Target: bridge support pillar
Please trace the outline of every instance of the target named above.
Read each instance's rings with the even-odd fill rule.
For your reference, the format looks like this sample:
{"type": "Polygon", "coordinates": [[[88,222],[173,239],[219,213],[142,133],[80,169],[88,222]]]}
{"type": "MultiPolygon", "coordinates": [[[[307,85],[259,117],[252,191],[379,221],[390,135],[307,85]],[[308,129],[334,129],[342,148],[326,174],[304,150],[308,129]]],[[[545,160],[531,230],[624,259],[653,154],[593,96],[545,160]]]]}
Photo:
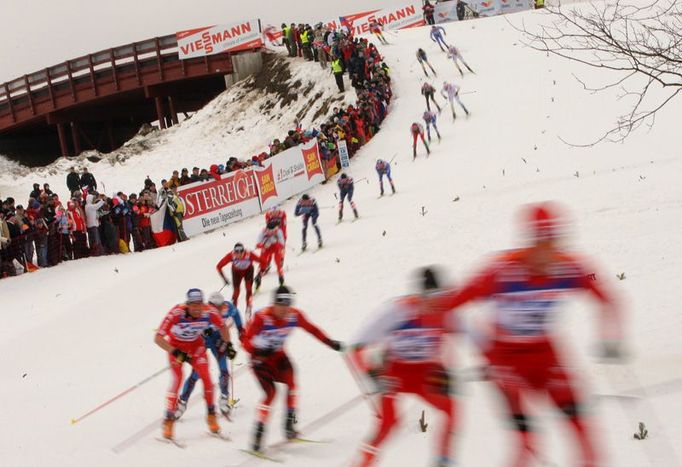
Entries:
{"type": "Polygon", "coordinates": [[[155,101],[157,116],[159,123],[161,129],[166,129],[165,114],[164,110],[163,101],[161,97],[157,96],[156,98],[155,96],[155,101]]]}
{"type": "Polygon", "coordinates": [[[60,147],[60,153],[62,157],[69,157],[68,143],[67,142],[65,129],[63,123],[56,123],[56,127],[58,135],[60,147]]]}
{"type": "Polygon", "coordinates": [[[71,130],[74,148],[74,155],[77,156],[81,153],[81,148],[79,132],[78,122],[73,121],[75,122],[71,122],[71,130]]]}
{"type": "Polygon", "coordinates": [[[170,116],[172,120],[173,125],[177,125],[179,123],[178,116],[177,112],[176,111],[174,101],[172,96],[168,96],[168,102],[170,114],[170,116]]]}

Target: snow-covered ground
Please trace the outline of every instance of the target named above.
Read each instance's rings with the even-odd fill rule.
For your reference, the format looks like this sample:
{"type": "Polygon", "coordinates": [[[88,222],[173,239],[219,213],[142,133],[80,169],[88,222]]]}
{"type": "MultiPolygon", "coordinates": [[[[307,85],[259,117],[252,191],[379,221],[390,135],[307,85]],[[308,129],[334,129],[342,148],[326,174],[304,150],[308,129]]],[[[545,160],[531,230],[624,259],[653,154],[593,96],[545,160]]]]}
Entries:
{"type": "MultiPolygon", "coordinates": [[[[323,208],[320,221],[326,248],[298,256],[298,221],[291,216],[286,281],[296,289],[298,305],[334,338],[347,339],[384,299],[408,291],[413,268],[430,263],[444,264],[454,282],[467,277],[485,253],[513,246],[518,239],[514,219],[517,206],[530,201],[556,199],[568,206],[575,219],[573,243],[599,259],[598,280],[610,281],[620,294],[629,319],[630,344],[636,356],[628,367],[603,367],[590,357],[595,335],[594,306],[582,299],[567,306],[560,324],[581,374],[597,394],[618,394],[629,389],[657,385],[644,402],[594,397],[592,406],[611,467],[679,466],[666,447],[682,439],[682,398],[679,393],[682,357],[679,273],[682,259],[679,178],[682,168],[676,136],[680,114],[672,105],[662,111],[653,130],[634,134],[623,144],[574,149],[558,140],[590,141],[607,129],[626,104],[612,94],[588,95],[574,78],[604,80],[604,75],[525,49],[504,17],[446,25],[449,40],[456,42],[477,74],[458,79],[453,66],[428,39],[426,28],[388,35],[393,45],[380,48],[391,68],[396,98],[381,131],[353,160],[352,174],[356,179],[356,200],[362,219],[336,225],[334,186],[328,183],[311,191],[323,208]],[[424,77],[413,55],[418,46],[425,47],[438,72],[437,87],[447,78],[462,84],[462,98],[473,114],[453,123],[444,111],[440,121],[443,143],[434,143],[431,157],[411,160],[409,124],[419,119],[424,105],[419,89],[424,77]],[[392,158],[398,194],[380,199],[373,167],[376,158],[392,158]],[[638,421],[648,424],[650,440],[633,440],[638,421]]],[[[223,422],[223,429],[234,441],[226,443],[207,436],[200,387],[175,431],[189,445],[184,451],[157,441],[168,377],[165,372],[74,426],[70,421],[164,367],[167,357],[152,343],[154,331],[167,310],[182,299],[187,288],[198,286],[210,291],[221,285],[213,265],[237,240],[252,245],[263,220],[255,218],[176,246],[138,254],[82,260],[0,282],[3,319],[0,342],[3,357],[0,445],[3,465],[116,466],[257,465],[237,449],[247,445],[260,392],[240,353],[236,361],[235,395],[241,400],[233,423],[223,422]]],[[[300,427],[304,427],[357,396],[358,390],[341,357],[299,331],[287,347],[298,368],[300,427]]],[[[463,383],[457,453],[460,466],[503,466],[510,450],[510,439],[493,390],[486,383],[463,383]]],[[[281,451],[289,466],[346,466],[374,421],[369,408],[360,401],[345,407],[339,417],[308,432],[309,437],[332,439],[331,444],[297,445],[281,451]]],[[[406,398],[404,423],[386,448],[382,466],[429,465],[436,415],[417,400],[406,398]],[[430,431],[420,433],[417,420],[424,408],[430,431]]],[[[183,126],[178,127],[162,151],[148,157],[170,169],[196,159],[201,151],[187,155],[186,148],[221,145],[221,134],[183,126]]],[[[572,466],[571,440],[557,413],[540,404],[535,411],[543,428],[543,452],[551,465],[572,466]]],[[[106,185],[126,187],[147,175],[146,156],[109,169],[106,185]]],[[[282,438],[281,394],[267,436],[270,443],[282,438]]],[[[457,361],[464,367],[476,362],[476,353],[464,342],[457,349],[457,361]]],[[[268,275],[255,304],[266,304],[277,279],[268,275]]],[[[266,131],[245,125],[244,139],[255,148],[266,131]]],[[[546,20],[544,15],[533,12],[513,16],[530,24],[546,20]]],[[[473,306],[462,311],[465,319],[479,319],[485,310],[473,306]]]]}

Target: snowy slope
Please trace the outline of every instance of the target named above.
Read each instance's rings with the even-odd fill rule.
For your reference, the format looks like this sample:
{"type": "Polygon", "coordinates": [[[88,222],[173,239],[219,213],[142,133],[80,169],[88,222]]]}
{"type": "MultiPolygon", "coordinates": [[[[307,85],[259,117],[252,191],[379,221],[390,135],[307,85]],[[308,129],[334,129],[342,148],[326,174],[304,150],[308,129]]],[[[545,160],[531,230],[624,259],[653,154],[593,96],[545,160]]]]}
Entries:
{"type": "MultiPolygon", "coordinates": [[[[681,353],[678,279],[681,268],[679,174],[682,168],[674,129],[680,116],[673,107],[663,111],[651,133],[638,132],[623,144],[573,150],[557,139],[589,141],[606,129],[625,104],[610,94],[588,96],[571,76],[600,80],[604,76],[520,47],[518,35],[502,17],[446,26],[449,40],[455,40],[476,73],[461,80],[462,98],[473,114],[453,124],[444,112],[440,122],[443,143],[435,144],[431,157],[412,162],[408,124],[419,119],[424,105],[418,90],[424,76],[413,57],[416,46],[426,47],[440,76],[455,79],[454,68],[430,41],[424,28],[399,33],[383,51],[391,67],[396,97],[381,132],[354,160],[352,174],[357,179],[356,200],[362,219],[335,225],[333,183],[311,191],[323,208],[320,223],[326,244],[323,251],[296,256],[299,240],[296,218],[291,220],[286,280],[298,291],[298,305],[335,338],[348,339],[382,300],[410,289],[410,270],[426,263],[443,263],[455,282],[469,275],[483,254],[515,245],[514,215],[517,205],[534,200],[558,199],[569,207],[575,219],[573,242],[599,259],[598,279],[613,280],[630,319],[629,332],[636,355],[631,367],[607,368],[595,364],[588,354],[594,341],[594,308],[586,300],[570,303],[562,320],[576,363],[597,393],[610,394],[681,378],[681,353]],[[373,167],[376,157],[394,157],[394,175],[399,193],[379,200],[373,167]],[[615,280],[615,274],[624,272],[626,280],[615,280]]],[[[222,423],[233,444],[211,439],[206,433],[202,398],[198,387],[176,432],[189,446],[184,451],[156,442],[168,376],[164,373],[74,426],[68,422],[164,367],[165,355],[152,343],[153,332],[168,308],[180,300],[188,287],[218,288],[221,284],[213,269],[216,260],[238,240],[252,244],[263,221],[255,218],[171,248],[138,254],[84,260],[0,282],[5,319],[0,330],[0,353],[3,357],[0,450],[7,465],[114,466],[257,465],[236,449],[246,446],[260,390],[238,356],[236,390],[241,402],[234,424],[222,423]]],[[[593,407],[612,466],[679,466],[666,451],[665,440],[682,440],[682,399],[671,384],[653,390],[648,405],[597,398],[593,407]],[[631,438],[639,420],[646,422],[652,439],[639,443],[631,438]]],[[[300,401],[299,419],[302,428],[357,396],[357,389],[341,358],[300,331],[287,347],[297,364],[300,401]]],[[[483,383],[463,383],[458,458],[461,465],[502,466],[511,446],[493,391],[483,383]]],[[[346,466],[373,422],[369,408],[360,402],[344,407],[341,417],[308,433],[312,437],[334,439],[332,444],[287,447],[287,466],[346,466]]],[[[435,417],[427,408],[428,434],[419,433],[417,419],[424,405],[407,398],[405,422],[386,449],[383,466],[429,465],[435,417]]],[[[572,465],[568,441],[557,414],[540,405],[536,413],[544,429],[543,442],[547,458],[559,466],[572,465]]],[[[142,180],[146,172],[134,165],[112,169],[111,181],[142,180]]],[[[281,395],[268,434],[269,442],[281,439],[281,395]]],[[[476,362],[476,355],[465,342],[456,351],[462,367],[476,362]]],[[[255,303],[266,304],[277,279],[268,275],[255,303]]],[[[543,15],[532,12],[512,17],[530,24],[545,20],[543,15]]],[[[182,151],[165,151],[166,163],[178,165],[182,151]]],[[[467,319],[478,319],[484,310],[474,307],[464,310],[467,319]]]]}
{"type": "Polygon", "coordinates": [[[224,164],[231,155],[244,160],[264,150],[274,138],[284,139],[288,130],[295,128],[296,122],[300,121],[304,127],[319,126],[329,114],[331,107],[354,102],[354,93],[340,95],[329,71],[300,59],[289,60],[279,53],[273,52],[266,58],[262,74],[247,79],[225,91],[189,119],[165,131],[155,131],[144,136],[138,135],[116,151],[105,155],[90,150],[75,158],[60,158],[45,168],[27,168],[0,155],[0,193],[3,197],[12,196],[24,204],[33,183],[49,183],[52,190],[64,198],[69,194],[64,181],[71,166],[86,166],[107,189],[110,196],[121,190],[127,193],[140,190],[145,177],[149,175],[158,185],[161,179],[168,179],[174,170],[196,166],[207,169],[212,164],[224,164]],[[104,158],[98,162],[90,162],[87,157],[104,158]]]}

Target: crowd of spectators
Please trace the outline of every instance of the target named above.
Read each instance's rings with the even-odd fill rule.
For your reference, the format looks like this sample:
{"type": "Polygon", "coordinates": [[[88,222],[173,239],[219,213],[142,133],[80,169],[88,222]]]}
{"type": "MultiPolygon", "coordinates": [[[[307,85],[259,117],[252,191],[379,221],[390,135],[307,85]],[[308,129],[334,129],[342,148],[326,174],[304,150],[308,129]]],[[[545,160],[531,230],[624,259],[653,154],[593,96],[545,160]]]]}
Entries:
{"type": "Polygon", "coordinates": [[[16,204],[13,198],[4,199],[0,213],[0,278],[39,268],[50,267],[62,262],[85,257],[141,251],[157,247],[151,227],[151,217],[158,209],[168,207],[168,212],[174,218],[176,241],[187,240],[182,228],[184,205],[177,192],[180,186],[219,179],[222,174],[263,164],[265,160],[287,149],[317,138],[321,155],[325,162],[339,168],[338,147],[340,141],[345,140],[350,157],[376,134],[386,114],[392,96],[388,69],[375,46],[363,38],[355,38],[347,31],[330,31],[318,24],[315,28],[300,25],[302,31],[312,31],[312,37],[320,37],[327,45],[323,47],[316,46],[317,39],[313,39],[310,50],[303,40],[298,44],[300,33],[294,32],[296,46],[287,48],[297,56],[332,67],[335,60],[340,60],[343,75],[355,89],[357,100],[355,105],[333,108],[330,117],[317,128],[303,129],[299,126],[288,131],[284,138],[273,140],[268,149],[245,162],[231,156],[224,164],[213,164],[207,169],[193,167],[191,172],[186,168],[173,171],[170,178],[161,180],[159,187],[148,175],[140,192],[127,195],[120,191],[110,197],[98,191],[97,179],[84,167],[79,173],[74,166],[65,178],[70,197],[65,203],[46,185],[34,184],[26,205],[16,204]]]}

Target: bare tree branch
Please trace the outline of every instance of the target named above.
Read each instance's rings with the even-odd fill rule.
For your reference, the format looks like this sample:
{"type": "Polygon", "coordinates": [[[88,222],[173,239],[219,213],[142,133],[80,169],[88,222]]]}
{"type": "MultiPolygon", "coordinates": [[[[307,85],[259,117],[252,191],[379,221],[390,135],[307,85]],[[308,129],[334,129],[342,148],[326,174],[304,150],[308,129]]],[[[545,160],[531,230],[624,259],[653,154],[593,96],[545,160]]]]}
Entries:
{"type": "Polygon", "coordinates": [[[626,0],[616,0],[611,2],[596,4],[583,4],[569,8],[560,6],[546,8],[546,12],[551,18],[551,22],[540,25],[532,30],[523,22],[519,28],[508,21],[512,27],[523,33],[521,43],[533,49],[594,68],[614,72],[615,78],[606,85],[591,86],[573,74],[576,79],[587,92],[596,93],[616,88],[623,90],[618,99],[628,98],[633,100],[630,111],[618,117],[614,126],[603,134],[597,141],[583,145],[571,144],[575,146],[590,146],[603,141],[621,142],[643,123],[651,128],[655,122],[655,114],[682,91],[682,2],[675,0],[654,0],[642,5],[629,4],[626,0]]]}

